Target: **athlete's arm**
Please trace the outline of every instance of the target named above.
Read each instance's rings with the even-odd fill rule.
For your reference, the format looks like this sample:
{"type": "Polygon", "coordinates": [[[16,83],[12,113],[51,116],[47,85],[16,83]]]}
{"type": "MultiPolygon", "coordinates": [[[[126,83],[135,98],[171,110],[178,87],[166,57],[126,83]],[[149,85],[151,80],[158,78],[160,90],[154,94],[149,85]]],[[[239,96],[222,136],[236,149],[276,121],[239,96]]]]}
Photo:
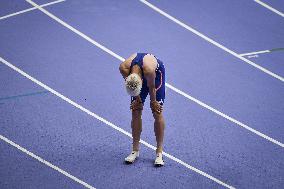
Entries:
{"type": "Polygon", "coordinates": [[[149,89],[150,101],[150,106],[152,110],[153,113],[157,113],[159,114],[161,113],[163,108],[162,107],[156,100],[156,93],[155,82],[156,74],[155,70],[157,66],[157,62],[156,58],[152,55],[146,55],[143,60],[143,65],[144,77],[145,77],[147,81],[147,85],[149,89]]]}
{"type": "Polygon", "coordinates": [[[120,64],[119,68],[120,72],[124,79],[130,74],[130,68],[132,60],[136,57],[137,54],[133,54],[123,62],[120,64]]]}
{"type": "Polygon", "coordinates": [[[144,68],[144,77],[145,77],[147,81],[147,85],[149,89],[150,100],[152,101],[156,101],[156,96],[155,81],[155,75],[156,75],[154,71],[150,72],[147,72],[144,68]]]}
{"type": "Polygon", "coordinates": [[[144,75],[147,80],[147,85],[149,89],[150,101],[150,106],[153,113],[157,113],[160,114],[162,112],[163,108],[156,100],[156,96],[155,79],[155,71],[152,72],[147,74],[147,71],[145,75],[145,69],[144,71],[144,75]]]}

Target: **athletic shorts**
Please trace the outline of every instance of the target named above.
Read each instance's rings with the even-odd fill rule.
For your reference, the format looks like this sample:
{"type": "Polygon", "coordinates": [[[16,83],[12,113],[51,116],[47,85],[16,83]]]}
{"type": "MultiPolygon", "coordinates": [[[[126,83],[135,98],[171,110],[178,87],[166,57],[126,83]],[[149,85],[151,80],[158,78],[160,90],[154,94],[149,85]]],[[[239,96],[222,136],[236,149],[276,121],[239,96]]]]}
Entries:
{"type": "MultiPolygon", "coordinates": [[[[160,105],[163,105],[165,100],[165,68],[163,63],[161,62],[163,61],[158,60],[158,64],[156,70],[155,86],[156,88],[156,101],[158,101],[160,105]]],[[[146,78],[143,78],[143,82],[141,91],[140,96],[141,99],[143,103],[143,105],[149,92],[149,89],[147,85],[147,81],[146,78]]],[[[137,98],[135,97],[131,97],[131,103],[137,98]]]]}

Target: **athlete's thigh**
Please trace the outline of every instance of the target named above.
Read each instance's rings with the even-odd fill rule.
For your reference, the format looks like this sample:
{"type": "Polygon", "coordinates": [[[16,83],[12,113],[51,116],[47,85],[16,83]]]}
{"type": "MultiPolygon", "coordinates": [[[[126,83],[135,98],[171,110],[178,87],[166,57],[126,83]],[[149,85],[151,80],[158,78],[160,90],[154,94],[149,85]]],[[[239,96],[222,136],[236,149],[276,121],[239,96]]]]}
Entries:
{"type": "Polygon", "coordinates": [[[165,100],[165,70],[163,64],[160,64],[159,70],[156,71],[155,88],[156,86],[156,100],[161,104],[159,105],[163,105],[165,100]]]}

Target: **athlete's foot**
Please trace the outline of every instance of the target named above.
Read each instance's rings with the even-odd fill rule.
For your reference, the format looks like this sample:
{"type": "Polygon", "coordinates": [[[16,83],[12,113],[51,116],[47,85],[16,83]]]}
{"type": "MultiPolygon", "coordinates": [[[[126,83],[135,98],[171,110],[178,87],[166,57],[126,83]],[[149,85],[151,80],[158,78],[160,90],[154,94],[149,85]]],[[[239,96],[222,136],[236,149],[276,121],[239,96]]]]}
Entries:
{"type": "Polygon", "coordinates": [[[130,155],[129,156],[125,158],[125,162],[128,164],[132,164],[139,156],[139,151],[132,151],[130,155]]]}
{"type": "Polygon", "coordinates": [[[156,157],[154,165],[158,167],[164,166],[164,161],[163,160],[162,153],[160,152],[156,154],[156,157]]]}

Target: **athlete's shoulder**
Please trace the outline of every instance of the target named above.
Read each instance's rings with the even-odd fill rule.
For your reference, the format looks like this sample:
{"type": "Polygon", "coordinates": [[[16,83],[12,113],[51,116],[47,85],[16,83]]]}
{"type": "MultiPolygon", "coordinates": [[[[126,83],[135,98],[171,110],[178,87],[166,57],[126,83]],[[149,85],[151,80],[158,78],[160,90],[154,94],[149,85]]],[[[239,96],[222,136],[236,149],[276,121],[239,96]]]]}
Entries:
{"type": "Polygon", "coordinates": [[[132,55],[123,61],[120,65],[120,69],[129,69],[131,65],[131,63],[133,60],[137,55],[137,53],[133,53],[132,55]]]}
{"type": "Polygon", "coordinates": [[[137,53],[133,53],[131,56],[126,59],[126,60],[128,64],[132,62],[133,60],[133,58],[134,60],[137,55],[137,53]]]}

